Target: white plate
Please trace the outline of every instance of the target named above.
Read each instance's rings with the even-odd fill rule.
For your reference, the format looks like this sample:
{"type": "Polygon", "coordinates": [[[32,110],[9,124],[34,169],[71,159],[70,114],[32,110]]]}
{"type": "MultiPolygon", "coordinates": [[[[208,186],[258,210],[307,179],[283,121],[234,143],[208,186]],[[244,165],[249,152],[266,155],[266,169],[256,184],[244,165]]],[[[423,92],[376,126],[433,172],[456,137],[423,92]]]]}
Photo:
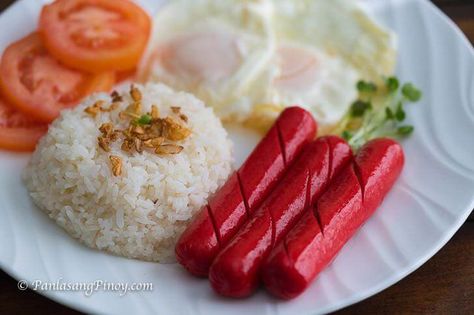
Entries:
{"type": "MultiPolygon", "coordinates": [[[[69,237],[41,212],[32,205],[20,180],[20,173],[29,156],[0,152],[0,266],[17,279],[72,282],[89,282],[99,279],[111,282],[153,282],[154,292],[129,293],[123,297],[114,292],[98,292],[89,297],[79,292],[43,292],[46,296],[71,307],[90,312],[117,314],[310,314],[333,311],[373,295],[398,281],[417,268],[437,252],[451,237],[466,219],[474,206],[474,56],[472,47],[456,26],[426,0],[374,0],[364,2],[380,21],[398,33],[400,48],[398,74],[403,80],[412,80],[424,90],[424,101],[408,108],[409,116],[416,129],[414,135],[403,143],[407,158],[407,163],[401,178],[378,211],[349,242],[334,261],[304,295],[290,302],[284,302],[273,299],[262,290],[249,299],[232,301],[220,298],[213,293],[207,281],[191,277],[177,265],[163,265],[136,261],[104,254],[84,247],[69,237]]],[[[45,1],[25,0],[18,2],[0,16],[0,51],[9,43],[32,31],[35,26],[40,8],[45,1]]],[[[249,141],[235,133],[240,162],[255,143],[255,138],[249,141]]],[[[142,5],[153,13],[157,11],[160,1],[141,0],[142,5]]]]}

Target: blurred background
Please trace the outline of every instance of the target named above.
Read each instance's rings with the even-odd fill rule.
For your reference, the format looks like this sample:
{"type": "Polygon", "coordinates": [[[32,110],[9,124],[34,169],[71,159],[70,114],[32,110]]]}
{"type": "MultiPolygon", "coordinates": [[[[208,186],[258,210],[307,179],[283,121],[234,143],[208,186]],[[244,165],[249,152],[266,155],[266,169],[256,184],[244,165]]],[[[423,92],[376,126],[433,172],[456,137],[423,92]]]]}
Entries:
{"type": "MultiPolygon", "coordinates": [[[[338,314],[416,314],[422,313],[437,314],[474,314],[474,217],[471,213],[470,218],[443,249],[419,269],[395,285],[371,298],[336,313],[338,314]]],[[[79,313],[47,299],[38,294],[31,291],[18,291],[17,286],[17,281],[0,270],[0,314],[79,314],[79,313]]],[[[434,0],[432,1],[460,27],[472,43],[474,42],[474,0],[434,0]]],[[[0,0],[0,12],[7,8],[14,0],[0,0]]]]}

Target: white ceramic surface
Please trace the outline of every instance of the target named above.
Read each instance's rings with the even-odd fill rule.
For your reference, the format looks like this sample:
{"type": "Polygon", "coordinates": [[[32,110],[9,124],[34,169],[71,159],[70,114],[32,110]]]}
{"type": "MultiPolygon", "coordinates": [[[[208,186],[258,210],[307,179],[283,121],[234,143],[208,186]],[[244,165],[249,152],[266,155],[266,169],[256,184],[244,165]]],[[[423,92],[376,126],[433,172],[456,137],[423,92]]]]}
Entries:
{"type": "MultiPolygon", "coordinates": [[[[29,157],[0,151],[0,267],[18,279],[73,282],[87,282],[99,279],[112,282],[129,282],[152,281],[154,292],[130,293],[122,297],[112,292],[98,292],[89,297],[80,292],[43,292],[46,296],[71,307],[90,312],[113,314],[308,314],[323,313],[338,309],[366,298],[393,284],[417,268],[437,252],[451,237],[465,220],[474,207],[474,56],[472,47],[456,26],[429,2],[424,0],[371,0],[362,2],[383,23],[398,33],[400,53],[397,74],[404,80],[411,80],[423,89],[424,97],[421,103],[408,107],[409,119],[417,129],[414,135],[403,143],[407,159],[403,174],[379,210],[347,244],[336,259],[301,297],[289,302],[283,302],[272,298],[262,290],[249,299],[233,301],[220,298],[213,293],[207,281],[191,277],[177,265],[161,265],[115,257],[86,248],[69,237],[31,203],[20,179],[22,169],[29,157]]],[[[0,51],[9,43],[32,31],[35,27],[40,7],[47,1],[21,0],[0,15],[0,51]]],[[[248,132],[233,130],[232,137],[236,140],[237,159],[240,163],[258,139],[248,132]]],[[[157,11],[161,1],[141,0],[140,3],[152,13],[157,11]]]]}

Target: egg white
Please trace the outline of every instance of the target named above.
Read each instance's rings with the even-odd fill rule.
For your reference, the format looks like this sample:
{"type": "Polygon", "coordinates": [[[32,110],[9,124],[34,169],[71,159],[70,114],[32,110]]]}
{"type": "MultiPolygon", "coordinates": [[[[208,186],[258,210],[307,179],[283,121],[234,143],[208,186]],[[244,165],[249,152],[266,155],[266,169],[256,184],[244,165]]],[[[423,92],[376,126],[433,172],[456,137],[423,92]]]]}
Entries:
{"type": "Polygon", "coordinates": [[[161,11],[155,19],[153,36],[139,74],[142,80],[163,82],[175,88],[193,93],[215,109],[216,113],[222,118],[230,120],[243,120],[251,110],[255,99],[259,99],[266,86],[256,93],[255,84],[262,76],[273,55],[275,41],[271,27],[272,8],[268,0],[229,0],[225,1],[205,0],[182,0],[172,2],[161,11]],[[187,54],[188,61],[183,59],[176,68],[170,67],[168,59],[178,58],[187,54]],[[171,54],[166,54],[167,50],[173,50],[171,54]]]}
{"type": "Polygon", "coordinates": [[[175,88],[193,93],[214,109],[223,120],[245,122],[253,127],[266,129],[283,108],[293,105],[299,105],[311,111],[318,122],[322,133],[326,133],[340,121],[357,95],[356,82],[360,79],[377,81],[393,72],[396,53],[393,34],[378,25],[350,0],[229,0],[225,1],[209,0],[180,0],[169,3],[155,18],[153,38],[140,71],[141,80],[163,82],[175,88]]]}
{"type": "Polygon", "coordinates": [[[350,0],[300,0],[296,1],[290,0],[274,0],[274,29],[278,38],[283,41],[289,40],[317,47],[329,54],[334,55],[350,63],[360,74],[363,80],[380,81],[381,77],[391,75],[394,71],[396,59],[396,35],[377,23],[358,6],[356,1],[350,0]]]}

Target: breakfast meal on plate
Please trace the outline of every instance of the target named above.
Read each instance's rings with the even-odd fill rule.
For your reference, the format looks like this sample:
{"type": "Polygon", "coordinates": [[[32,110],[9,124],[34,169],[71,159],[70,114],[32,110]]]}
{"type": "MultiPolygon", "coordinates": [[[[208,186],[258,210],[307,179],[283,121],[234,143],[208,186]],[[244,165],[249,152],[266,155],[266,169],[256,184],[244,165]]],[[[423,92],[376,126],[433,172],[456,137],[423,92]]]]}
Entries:
{"type": "Polygon", "coordinates": [[[413,133],[414,127],[405,123],[407,115],[405,107],[420,100],[422,93],[411,83],[403,84],[393,75],[396,57],[395,34],[379,25],[352,0],[228,0],[175,0],[163,7],[153,20],[139,5],[127,0],[56,0],[42,8],[37,30],[5,47],[0,62],[0,148],[13,151],[34,151],[23,175],[25,185],[34,203],[70,235],[89,247],[124,257],[162,263],[177,262],[194,276],[207,277],[213,290],[223,296],[237,298],[248,297],[262,284],[272,294],[283,299],[290,299],[302,294],[379,206],[398,178],[404,165],[404,152],[398,141],[413,133]],[[233,145],[223,124],[229,121],[265,134],[240,167],[235,166],[233,145]]]}
{"type": "Polygon", "coordinates": [[[267,130],[278,114],[286,107],[296,104],[310,111],[318,122],[322,134],[328,133],[343,116],[351,102],[357,98],[356,84],[358,80],[380,81],[383,76],[393,75],[396,55],[393,34],[377,24],[351,0],[307,0],[303,1],[281,0],[240,1],[188,0],[171,1],[155,18],[153,35],[139,75],[143,80],[163,82],[177,89],[189,91],[214,108],[217,115],[223,120],[241,122],[258,129],[267,130]]]}

